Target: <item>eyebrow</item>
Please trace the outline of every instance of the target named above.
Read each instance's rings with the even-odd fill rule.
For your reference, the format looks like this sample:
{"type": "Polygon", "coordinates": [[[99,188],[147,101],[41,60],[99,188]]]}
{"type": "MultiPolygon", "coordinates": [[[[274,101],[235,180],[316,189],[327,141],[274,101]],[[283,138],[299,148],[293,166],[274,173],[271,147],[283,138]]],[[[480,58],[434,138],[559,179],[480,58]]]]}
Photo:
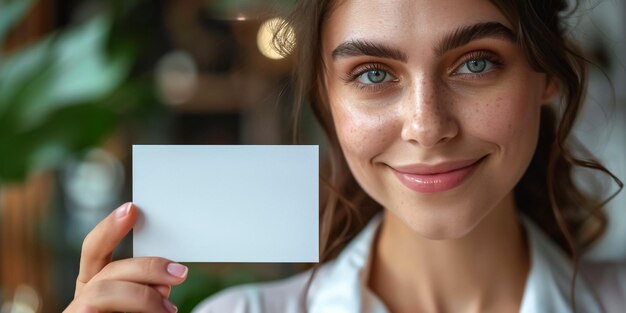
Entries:
{"type": "Polygon", "coordinates": [[[485,38],[500,38],[512,42],[516,42],[516,36],[512,30],[498,22],[487,22],[461,27],[447,35],[439,42],[435,49],[435,54],[440,57],[448,51],[462,46],[474,40],[485,38]]]}
{"type": "MultiPolygon", "coordinates": [[[[498,22],[485,22],[461,27],[443,37],[441,41],[436,45],[435,54],[439,57],[448,51],[462,46],[474,40],[491,37],[501,38],[511,42],[516,42],[516,37],[512,30],[498,22]]],[[[369,56],[392,59],[406,63],[408,59],[407,55],[403,52],[396,48],[379,43],[360,39],[353,39],[344,42],[337,46],[331,53],[333,60],[341,57],[364,56],[369,56]]]]}
{"type": "Polygon", "coordinates": [[[406,63],[409,60],[406,54],[395,48],[389,47],[382,44],[364,40],[349,40],[338,45],[332,52],[332,56],[334,60],[340,57],[359,56],[369,56],[393,59],[406,63]]]}

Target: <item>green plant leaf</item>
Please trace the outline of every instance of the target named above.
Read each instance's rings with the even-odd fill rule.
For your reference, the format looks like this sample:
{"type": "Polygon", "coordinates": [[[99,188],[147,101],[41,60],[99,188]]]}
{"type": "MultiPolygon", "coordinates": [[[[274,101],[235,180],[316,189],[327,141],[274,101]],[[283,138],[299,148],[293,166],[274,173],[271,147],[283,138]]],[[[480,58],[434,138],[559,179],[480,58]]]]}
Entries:
{"type": "Polygon", "coordinates": [[[83,104],[67,107],[57,110],[41,123],[26,131],[8,134],[0,133],[0,181],[9,182],[23,181],[31,171],[41,171],[54,167],[71,155],[85,151],[91,147],[100,143],[104,138],[114,127],[117,121],[117,115],[110,109],[94,104],[83,104]]]}
{"type": "Polygon", "coordinates": [[[101,14],[76,27],[59,31],[0,60],[0,181],[22,181],[32,172],[52,168],[63,162],[66,158],[96,145],[112,130],[122,112],[129,109],[113,102],[119,100],[129,100],[132,91],[122,87],[126,83],[135,53],[135,48],[130,46],[106,51],[113,18],[110,14],[101,14]]]}
{"type": "Polygon", "coordinates": [[[20,125],[20,129],[26,129],[35,124],[56,109],[79,102],[87,102],[104,97],[118,86],[127,76],[132,60],[131,53],[118,52],[114,55],[107,55],[105,51],[106,35],[110,26],[105,16],[101,16],[80,27],[63,32],[15,54],[0,64],[1,71],[0,78],[0,115],[9,105],[13,107],[11,118],[20,125]],[[21,85],[25,88],[16,88],[21,85]]]}

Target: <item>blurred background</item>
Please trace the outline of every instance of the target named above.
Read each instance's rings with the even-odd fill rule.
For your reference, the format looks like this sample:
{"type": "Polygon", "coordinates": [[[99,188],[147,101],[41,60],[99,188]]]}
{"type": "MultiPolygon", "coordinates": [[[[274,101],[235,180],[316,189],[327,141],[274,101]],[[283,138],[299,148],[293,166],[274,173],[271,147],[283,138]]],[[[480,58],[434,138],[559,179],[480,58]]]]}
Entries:
{"type": "MultiPolygon", "coordinates": [[[[131,200],[130,153],[132,144],[291,144],[292,95],[289,75],[294,60],[281,58],[269,47],[268,27],[292,8],[294,0],[0,0],[0,313],[59,312],[72,300],[82,239],[97,223],[121,203],[131,200]]],[[[624,1],[597,0],[588,2],[571,18],[572,36],[578,39],[594,63],[586,108],[575,133],[616,175],[626,180],[626,8],[624,1]]],[[[188,312],[202,299],[230,285],[281,278],[307,268],[307,264],[214,264],[191,264],[188,282],[173,289],[171,297],[182,312],[188,312]]],[[[602,241],[593,247],[586,258],[626,262],[626,197],[623,192],[607,207],[612,223],[602,241]]],[[[323,144],[323,137],[308,111],[302,113],[301,135],[303,142],[323,144]]],[[[126,240],[115,253],[114,258],[131,257],[130,241],[126,240]]],[[[607,195],[617,188],[607,184],[601,191],[607,195]]]]}

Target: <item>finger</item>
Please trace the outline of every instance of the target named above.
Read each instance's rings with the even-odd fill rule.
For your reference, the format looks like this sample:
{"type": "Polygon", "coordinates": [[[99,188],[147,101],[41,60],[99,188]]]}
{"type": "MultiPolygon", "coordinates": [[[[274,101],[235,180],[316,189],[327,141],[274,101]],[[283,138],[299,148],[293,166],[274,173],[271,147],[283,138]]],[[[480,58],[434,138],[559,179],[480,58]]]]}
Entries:
{"type": "Polygon", "coordinates": [[[168,299],[162,297],[155,289],[149,286],[130,282],[102,280],[100,281],[90,282],[84,289],[80,296],[70,306],[72,312],[78,312],[92,310],[99,312],[139,312],[174,313],[178,310],[168,299]]]}
{"type": "Polygon", "coordinates": [[[135,206],[131,203],[125,203],[110,214],[103,220],[88,234],[83,242],[80,263],[80,270],[77,279],[77,284],[76,293],[78,294],[80,289],[86,283],[111,261],[111,257],[114,249],[119,243],[128,233],[137,219],[138,212],[135,206]]]}
{"type": "Polygon", "coordinates": [[[171,286],[167,285],[152,285],[152,286],[162,297],[167,298],[168,298],[171,292],[171,286]]]}
{"type": "Polygon", "coordinates": [[[77,302],[73,301],[63,312],[64,313],[100,313],[95,308],[79,304],[77,302]]]}
{"type": "Polygon", "coordinates": [[[119,280],[132,282],[149,285],[180,285],[186,278],[188,271],[187,267],[181,264],[176,263],[166,259],[157,257],[140,257],[138,258],[125,259],[112,262],[108,264],[97,274],[91,280],[119,280]]]}

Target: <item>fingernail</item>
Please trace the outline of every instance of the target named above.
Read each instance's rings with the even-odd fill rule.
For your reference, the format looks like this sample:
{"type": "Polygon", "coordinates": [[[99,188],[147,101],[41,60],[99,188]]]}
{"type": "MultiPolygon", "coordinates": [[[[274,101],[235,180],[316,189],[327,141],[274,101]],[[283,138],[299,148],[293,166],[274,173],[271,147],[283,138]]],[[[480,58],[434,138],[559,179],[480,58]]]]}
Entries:
{"type": "Polygon", "coordinates": [[[129,202],[124,204],[117,209],[116,208],[116,213],[115,213],[117,218],[122,218],[127,215],[129,211],[132,204],[133,203],[129,202]]]}
{"type": "Polygon", "coordinates": [[[172,275],[179,278],[184,278],[186,275],[188,270],[186,266],[176,263],[169,263],[167,266],[167,272],[172,275]]]}
{"type": "Polygon", "coordinates": [[[177,313],[178,309],[177,308],[169,299],[165,298],[163,299],[163,303],[167,311],[171,313],[177,313]]]}

